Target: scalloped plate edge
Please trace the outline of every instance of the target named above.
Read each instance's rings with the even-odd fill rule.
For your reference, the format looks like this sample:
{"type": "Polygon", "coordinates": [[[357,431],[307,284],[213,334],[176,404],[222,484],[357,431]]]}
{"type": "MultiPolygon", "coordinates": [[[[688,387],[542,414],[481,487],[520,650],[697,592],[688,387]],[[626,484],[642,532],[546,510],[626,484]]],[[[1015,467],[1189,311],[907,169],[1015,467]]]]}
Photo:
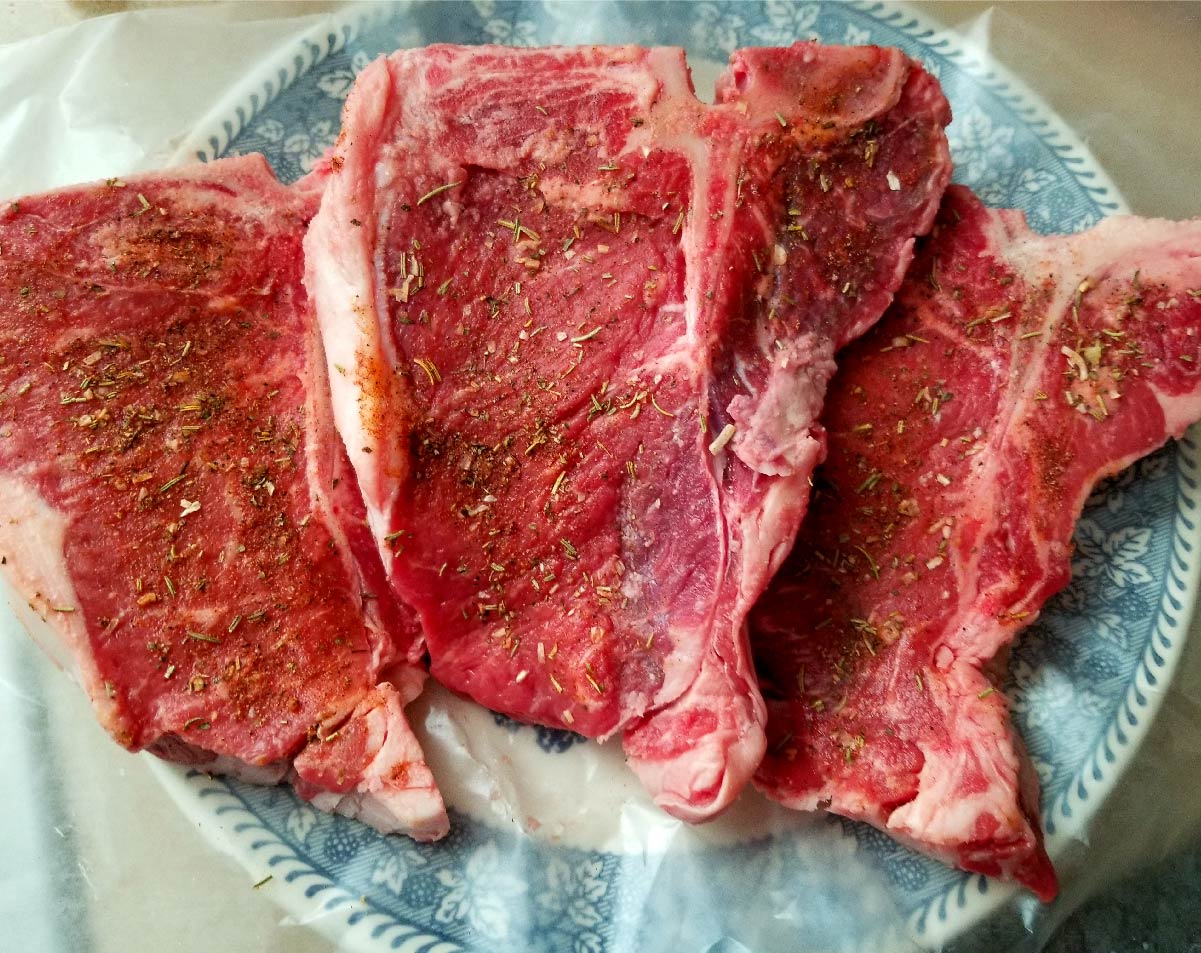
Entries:
{"type": "Polygon", "coordinates": [[[152,772],[189,821],[193,821],[216,847],[239,862],[261,885],[262,890],[289,913],[297,924],[312,927],[337,944],[339,950],[373,953],[386,948],[403,953],[457,953],[465,948],[421,928],[406,924],[374,905],[368,898],[354,895],[316,870],[253,813],[222,778],[162,761],[150,754],[143,755],[152,772]],[[268,873],[272,879],[261,883],[268,873]]]}
{"type": "MultiPolygon", "coordinates": [[[[295,888],[275,901],[331,939],[355,949],[378,949],[381,941],[407,953],[448,953],[463,947],[409,925],[357,898],[314,870],[254,816],[223,781],[148,757],[154,774],[183,811],[225,851],[240,860],[248,870],[281,866],[284,881],[295,888]],[[221,818],[240,811],[246,819],[230,827],[221,818]]],[[[1196,474],[1201,429],[1190,430],[1177,455],[1178,475],[1177,513],[1173,525],[1173,553],[1170,564],[1182,564],[1165,584],[1155,631],[1121,709],[1130,724],[1122,730],[1115,719],[1105,737],[1047,815],[1076,821],[1048,836],[1048,846],[1054,856],[1087,823],[1093,812],[1079,808],[1100,804],[1122,776],[1162,702],[1164,691],[1155,687],[1168,682],[1174,673],[1194,606],[1201,569],[1201,523],[1185,516],[1183,508],[1195,509],[1201,497],[1197,482],[1182,472],[1186,464],[1196,474]],[[1171,585],[1174,615],[1166,613],[1171,585]]],[[[1081,140],[1039,95],[997,61],[985,60],[971,42],[904,6],[856,0],[852,7],[950,60],[1003,101],[1060,157],[1079,184],[1108,215],[1129,211],[1124,198],[1081,140]]],[[[252,118],[305,74],[370,28],[395,17],[407,4],[398,7],[381,5],[347,11],[334,18],[335,28],[319,25],[277,61],[264,66],[214,109],[176,151],[175,161],[208,161],[220,155],[252,118]]],[[[946,942],[1017,894],[1017,888],[967,874],[909,918],[915,939],[926,946],[946,942]]]]}

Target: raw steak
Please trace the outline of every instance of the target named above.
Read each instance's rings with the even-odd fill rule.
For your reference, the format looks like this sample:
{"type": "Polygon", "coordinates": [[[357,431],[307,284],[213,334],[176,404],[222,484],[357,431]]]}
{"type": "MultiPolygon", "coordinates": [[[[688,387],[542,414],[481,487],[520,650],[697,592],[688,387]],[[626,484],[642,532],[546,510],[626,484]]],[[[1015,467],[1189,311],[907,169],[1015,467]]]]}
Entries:
{"type": "Polygon", "coordinates": [[[302,283],[302,236],[318,202],[315,191],[280,187],[261,156],[26,197],[0,211],[0,510],[0,560],[8,579],[54,635],[51,651],[88,691],[102,725],[125,747],[260,781],[289,780],[317,805],[426,840],[447,831],[443,805],[401,709],[422,682],[415,619],[391,598],[352,473],[334,430],[320,342],[302,283]]]}
{"type": "Polygon", "coordinates": [[[665,809],[691,821],[713,816],[737,795],[762,757],[764,714],[745,643],[745,615],[792,542],[824,442],[816,420],[837,347],[866,329],[884,310],[910,258],[913,235],[928,229],[950,172],[944,134],[950,111],[936,83],[898,50],[801,46],[736,53],[709,107],[694,97],[682,50],[629,47],[535,50],[441,47],[399,52],[364,69],[347,103],[326,196],[306,242],[308,277],[330,361],[335,415],[357,473],[393,587],[420,614],[435,676],[450,687],[508,715],[604,738],[620,731],[633,769],[665,809]]]}
{"type": "Polygon", "coordinates": [[[769,749],[756,783],[770,796],[795,809],[823,808],[877,825],[906,844],[966,869],[1021,882],[1046,901],[1056,893],[1056,877],[1041,843],[1034,779],[1023,776],[1023,759],[989,663],[1069,580],[1072,527],[1093,484],[1179,435],[1201,412],[1201,226],[1115,217],[1080,235],[1044,237],[1029,232],[1019,212],[986,210],[966,188],[951,187],[935,227],[884,321],[848,351],[825,406],[830,456],[819,473],[812,511],[792,555],[752,613],[752,648],[769,706],[769,749]]]}

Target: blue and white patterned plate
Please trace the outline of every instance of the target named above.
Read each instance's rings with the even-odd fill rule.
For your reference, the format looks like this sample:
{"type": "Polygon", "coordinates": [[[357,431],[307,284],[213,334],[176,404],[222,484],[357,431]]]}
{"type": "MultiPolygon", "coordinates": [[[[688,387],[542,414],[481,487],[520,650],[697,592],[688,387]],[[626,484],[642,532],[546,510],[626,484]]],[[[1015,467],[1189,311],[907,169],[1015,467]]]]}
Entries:
{"type": "MultiPolygon", "coordinates": [[[[862,825],[786,812],[748,794],[729,817],[698,831],[656,813],[627,775],[615,745],[604,748],[562,731],[524,728],[433,690],[412,712],[452,806],[453,833],[437,845],[422,846],[315,812],[282,788],[259,788],[158,765],[164,784],[202,828],[236,854],[298,920],[316,923],[350,950],[526,951],[887,950],[945,942],[1002,905],[1034,902],[982,878],[948,870],[862,825]]],[[[305,174],[338,133],[339,110],[357,72],[380,52],[432,42],[531,44],[606,42],[683,45],[689,49],[698,88],[704,91],[731,50],[741,45],[790,43],[798,38],[901,46],[939,76],[956,112],[950,135],[959,180],[972,185],[990,204],[1022,208],[1042,231],[1077,231],[1124,206],[1111,184],[1073,134],[1022,85],[981,54],[902,9],[873,5],[754,3],[528,4],[479,0],[470,4],[416,4],[359,11],[248,80],[244,93],[189,143],[187,158],[263,151],[285,181],[305,174]]],[[[1188,438],[1139,464],[1092,496],[1077,532],[1073,586],[1052,603],[1014,651],[1007,694],[1042,783],[1043,812],[1053,857],[1079,838],[1142,739],[1182,648],[1197,579],[1198,448],[1188,438]]]]}

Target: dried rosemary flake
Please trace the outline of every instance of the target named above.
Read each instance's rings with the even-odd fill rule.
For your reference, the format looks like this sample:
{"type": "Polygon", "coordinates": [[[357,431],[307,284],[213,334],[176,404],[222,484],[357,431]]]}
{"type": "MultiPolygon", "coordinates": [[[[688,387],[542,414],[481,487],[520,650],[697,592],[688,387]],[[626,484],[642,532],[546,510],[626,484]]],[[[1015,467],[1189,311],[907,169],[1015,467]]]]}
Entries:
{"type": "Polygon", "coordinates": [[[420,206],[427,201],[444,192],[450,189],[457,187],[462,184],[461,181],[447,183],[437,187],[428,192],[417,200],[416,205],[420,206]]]}
{"type": "Polygon", "coordinates": [[[497,224],[512,232],[514,242],[518,242],[521,238],[523,234],[530,239],[534,241],[539,241],[539,234],[520,223],[519,219],[510,220],[498,219],[497,224]]]}
{"type": "Polygon", "coordinates": [[[596,692],[600,695],[605,694],[605,688],[595,677],[590,665],[585,665],[585,678],[596,692]]]}
{"type": "Polygon", "coordinates": [[[442,377],[437,367],[431,359],[427,358],[417,358],[413,361],[424,371],[428,378],[431,385],[434,385],[442,381],[442,377]]]}
{"type": "Polygon", "coordinates": [[[601,326],[598,326],[591,331],[585,334],[570,338],[571,344],[577,344],[585,342],[597,336],[602,329],[601,326]]]}
{"type": "MultiPolygon", "coordinates": [[[[871,553],[866,550],[861,545],[854,548],[864,554],[864,558],[867,559],[867,568],[870,569],[873,576],[879,579],[880,575],[880,569],[872,557],[871,553]]],[[[877,652],[870,648],[873,655],[877,652]]]]}
{"type": "Polygon", "coordinates": [[[655,395],[653,393],[650,398],[652,404],[657,411],[665,417],[674,418],[676,415],[663,409],[657,402],[655,395]]]}
{"type": "Polygon", "coordinates": [[[876,485],[883,475],[879,470],[873,470],[869,475],[857,488],[856,493],[863,493],[871,490],[876,485]]]}
{"type": "Polygon", "coordinates": [[[1072,348],[1065,345],[1060,348],[1060,353],[1067,358],[1068,362],[1077,373],[1081,381],[1087,380],[1089,375],[1088,367],[1083,356],[1072,348]]]}

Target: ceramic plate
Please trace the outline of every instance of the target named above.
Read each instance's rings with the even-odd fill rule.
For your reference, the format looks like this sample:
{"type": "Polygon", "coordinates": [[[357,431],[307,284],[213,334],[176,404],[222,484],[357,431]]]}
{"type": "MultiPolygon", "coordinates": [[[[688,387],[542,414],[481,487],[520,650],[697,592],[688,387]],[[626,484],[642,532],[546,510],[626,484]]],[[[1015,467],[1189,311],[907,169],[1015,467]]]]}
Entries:
{"type": "MultiPolygon", "coordinates": [[[[435,691],[411,713],[452,804],[453,833],[437,845],[422,846],[315,812],[285,789],[252,787],[158,764],[157,772],[185,810],[258,876],[272,875],[266,888],[299,920],[314,921],[350,949],[562,951],[736,949],[885,949],[911,941],[932,945],[957,935],[1015,896],[1016,891],[926,860],[863,825],[781,811],[749,794],[729,818],[697,831],[667,820],[650,807],[625,772],[619,754],[562,731],[523,727],[435,691]]],[[[922,60],[943,84],[956,116],[949,132],[958,180],[973,186],[989,204],[1022,208],[1041,231],[1077,231],[1124,206],[1111,184],[1070,130],[999,66],[903,9],[873,5],[723,3],[606,5],[483,3],[379,7],[349,16],[341,28],[307,42],[285,61],[248,79],[245,93],[196,137],[191,151],[202,159],[261,150],[285,181],[305,174],[338,134],[340,107],[359,69],[381,52],[438,41],[524,45],[594,42],[684,45],[702,96],[731,50],[739,46],[787,44],[808,36],[832,43],[897,45],[922,60]]],[[[1188,438],[1147,459],[1092,496],[1077,530],[1073,584],[1022,637],[1012,657],[1007,696],[1042,783],[1042,807],[1052,856],[1083,831],[1140,742],[1182,648],[1197,579],[1197,448],[1188,438]]]]}

